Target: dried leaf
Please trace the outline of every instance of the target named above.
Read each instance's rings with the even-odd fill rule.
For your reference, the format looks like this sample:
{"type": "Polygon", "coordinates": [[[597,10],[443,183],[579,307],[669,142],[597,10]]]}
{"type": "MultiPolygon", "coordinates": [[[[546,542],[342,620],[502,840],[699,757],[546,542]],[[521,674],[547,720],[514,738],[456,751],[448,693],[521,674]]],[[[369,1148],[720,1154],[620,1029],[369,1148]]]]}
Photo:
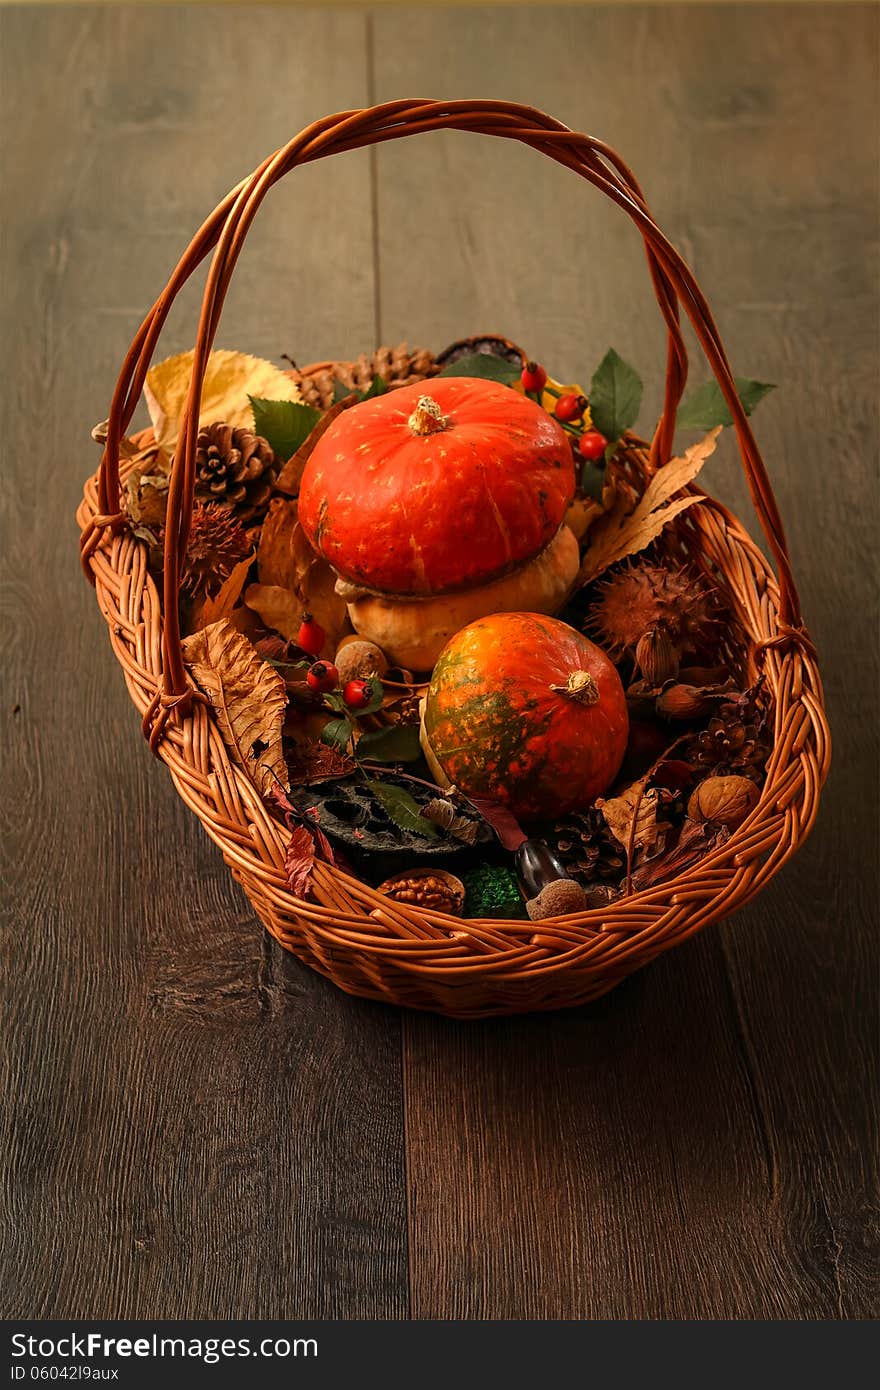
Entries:
{"type": "MultiPolygon", "coordinates": [[[[253,418],[249,397],[253,395],[297,402],[301,400],[299,388],[292,378],[269,362],[246,354],[217,349],[209,355],[201,397],[199,425],[222,421],[236,428],[253,429],[253,418]]],[[[157,441],[168,451],[173,451],[191,380],[194,352],[188,351],[165,360],[150,368],[145,381],[144,394],[157,441]]]]}
{"type": "Polygon", "coordinates": [[[715,448],[720,426],[685,452],[684,456],[672,459],[657,471],[634,508],[630,511],[625,492],[621,492],[611,510],[594,524],[590,531],[590,543],[578,577],[578,585],[590,582],[616,562],[643,549],[658,536],[667,522],[701,498],[698,494],[675,498],[675,494],[692,481],[715,448]]]}
{"type": "Polygon", "coordinates": [[[228,619],[240,598],[255,556],[251,554],[236,565],[214,596],[205,598],[196,611],[193,623],[193,630],[199,631],[221,619],[228,619]]]}
{"type": "Polygon", "coordinates": [[[295,740],[292,751],[288,754],[287,763],[291,785],[306,785],[312,782],[337,779],[351,775],[356,769],[355,761],[335,748],[322,743],[295,740]]]}
{"type": "Polygon", "coordinates": [[[165,466],[171,462],[163,456],[150,462],[148,473],[135,468],[129,474],[125,481],[126,498],[125,507],[130,520],[137,525],[148,527],[162,527],[165,522],[170,476],[165,466]]]}
{"type": "Polygon", "coordinates": [[[329,426],[343,410],[356,402],[358,398],[355,393],[347,392],[344,397],[324,413],[309,435],[284,465],[275,483],[275,491],[294,497],[298,495],[304,468],[316,444],[329,426]]]}
{"type": "Polygon", "coordinates": [[[705,824],[686,819],[676,844],[645,861],[632,875],[631,890],[637,892],[651,887],[681,872],[700,860],[708,851],[721,845],[730,837],[729,827],[711,828],[705,824]]]}
{"type": "Polygon", "coordinates": [[[516,851],[527,837],[514,816],[506,807],[497,802],[483,798],[469,797],[468,799],[475,808],[492,827],[503,847],[510,851],[516,851]]]}
{"type": "Polygon", "coordinates": [[[285,855],[284,865],[288,886],[296,897],[305,898],[308,892],[315,859],[315,842],[309,829],[304,825],[298,825],[293,831],[285,855]]]}
{"type": "Polygon", "coordinates": [[[632,847],[637,850],[651,848],[656,844],[661,834],[670,828],[668,823],[658,821],[659,795],[655,788],[646,789],[643,780],[632,784],[616,797],[595,802],[611,832],[624,848],[628,848],[635,819],[635,833],[632,847]]]}
{"type": "Polygon", "coordinates": [[[292,589],[302,583],[316,557],[314,552],[305,540],[304,532],[298,526],[298,506],[296,501],[278,497],[272,499],[260,531],[257,554],[257,571],[260,584],[292,589]]]}
{"type": "Polygon", "coordinates": [[[251,775],[261,791],[265,792],[275,785],[275,779],[286,782],[287,771],[281,743],[281,733],[287,701],[284,680],[257,655],[249,641],[225,620],[221,620],[185,638],[182,644],[184,658],[194,679],[213,704],[222,737],[233,762],[251,775]]]}
{"type": "Polygon", "coordinates": [[[341,637],[348,627],[347,603],[335,591],[336,576],[332,568],[309,548],[307,554],[302,547],[308,544],[298,523],[291,536],[292,563],[297,569],[296,582],[290,587],[266,584],[251,585],[245,592],[244,602],[259,613],[266,625],[293,641],[299,630],[303,612],[309,611],[326,633],[325,650],[332,653],[336,650],[341,637]]]}
{"type": "Polygon", "coordinates": [[[438,825],[449,834],[467,844],[475,844],[479,834],[479,823],[471,817],[461,815],[453,802],[440,798],[434,798],[423,806],[421,810],[422,816],[438,825]]]}

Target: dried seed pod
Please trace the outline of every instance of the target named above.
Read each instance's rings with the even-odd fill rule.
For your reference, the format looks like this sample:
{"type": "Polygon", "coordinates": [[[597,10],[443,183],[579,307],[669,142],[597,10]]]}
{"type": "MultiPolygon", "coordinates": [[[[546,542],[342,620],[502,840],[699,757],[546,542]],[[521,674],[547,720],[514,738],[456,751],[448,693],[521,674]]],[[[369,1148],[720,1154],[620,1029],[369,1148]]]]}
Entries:
{"type": "Polygon", "coordinates": [[[342,640],[336,654],[335,664],[339,673],[340,682],[344,684],[351,679],[369,679],[373,677],[382,678],[388,669],[388,661],[381,649],[373,643],[355,637],[342,640]]]}
{"type": "Polygon", "coordinates": [[[650,685],[658,687],[677,676],[679,669],[679,655],[668,633],[664,628],[656,627],[645,633],[639,640],[635,649],[636,660],[646,680],[650,685]]]}
{"type": "Polygon", "coordinates": [[[717,695],[700,687],[681,683],[668,686],[656,699],[656,712],[666,719],[685,722],[697,719],[708,713],[717,699],[717,695]]]}
{"type": "Polygon", "coordinates": [[[760,790],[754,782],[745,777],[730,775],[705,778],[695,789],[688,802],[688,816],[696,822],[708,822],[733,828],[742,823],[756,805],[760,797],[760,790]]]}
{"type": "Polygon", "coordinates": [[[464,904],[465,892],[464,884],[457,877],[445,870],[425,869],[413,869],[390,878],[379,886],[379,891],[399,902],[456,916],[460,915],[464,904]]]}
{"type": "Polygon", "coordinates": [[[547,884],[536,897],[527,902],[526,907],[530,920],[540,920],[584,911],[586,907],[586,895],[583,887],[572,879],[562,877],[547,884]]]}

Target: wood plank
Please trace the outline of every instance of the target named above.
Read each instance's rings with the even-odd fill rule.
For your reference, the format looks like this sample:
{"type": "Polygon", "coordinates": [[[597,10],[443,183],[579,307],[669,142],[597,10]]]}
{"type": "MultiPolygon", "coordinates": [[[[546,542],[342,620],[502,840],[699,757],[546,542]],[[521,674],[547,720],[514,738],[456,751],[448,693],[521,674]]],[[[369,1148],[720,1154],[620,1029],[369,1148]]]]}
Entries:
{"type": "MultiPolygon", "coordinates": [[[[876,718],[872,707],[874,600],[866,578],[875,547],[877,123],[877,11],[863,6],[798,7],[652,7],[377,14],[374,23],[375,98],[412,92],[464,98],[489,92],[536,105],[612,142],[637,170],[660,221],[702,278],[739,373],[781,383],[755,421],[787,522],[806,613],[822,653],[838,754],[815,837],[751,907],[675,952],[592,1007],[563,1016],[465,1026],[414,1016],[404,1025],[413,1317],[868,1318],[874,1113],[865,1078],[876,1073],[873,923],[876,893],[876,718]]],[[[451,133],[385,147],[377,156],[382,337],[441,344],[469,331],[499,330],[523,341],[565,379],[588,376],[610,343],[645,373],[648,420],[662,386],[662,336],[635,234],[617,211],[550,163],[511,144],[451,133]]],[[[745,490],[728,440],[707,484],[749,518],[745,490]]]]}
{"type": "MultiPolygon", "coordinates": [[[[364,17],[348,11],[91,8],[0,13],[3,124],[3,191],[6,261],[3,341],[5,508],[3,832],[8,884],[5,987],[9,1024],[5,1075],[7,1267],[4,1317],[401,1317],[407,1308],[399,1020],[392,1011],[350,1000],[270,943],[213,848],[146,749],[91,594],[79,571],[73,514],[84,477],[98,462],[88,429],[103,416],[128,340],[192,232],[229,186],[310,119],[366,98],[364,17]]],[[[353,252],[353,231],[370,227],[369,168],[355,155],[303,173],[271,198],[243,256],[219,341],[269,356],[333,354],[374,338],[371,263],[353,252]]],[[[162,343],[167,353],[191,345],[197,297],[188,292],[162,343]]]]}

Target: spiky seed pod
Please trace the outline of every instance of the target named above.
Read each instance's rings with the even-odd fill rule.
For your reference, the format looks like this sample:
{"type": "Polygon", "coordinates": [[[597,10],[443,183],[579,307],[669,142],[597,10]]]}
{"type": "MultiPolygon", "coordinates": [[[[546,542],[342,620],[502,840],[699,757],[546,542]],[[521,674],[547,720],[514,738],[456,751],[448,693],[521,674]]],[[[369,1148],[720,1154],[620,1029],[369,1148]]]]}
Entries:
{"type": "Polygon", "coordinates": [[[671,568],[642,560],[623,565],[598,586],[598,596],[588,618],[588,625],[603,646],[616,658],[635,652],[648,633],[662,634],[668,640],[669,648],[664,645],[663,656],[666,665],[686,652],[700,652],[717,625],[718,611],[714,595],[700,576],[685,568],[671,568]]]}
{"type": "Polygon", "coordinates": [[[280,464],[267,440],[244,428],[235,428],[222,422],[208,425],[198,432],[195,461],[195,498],[205,503],[213,502],[232,510],[240,523],[248,524],[261,518],[267,508],[274,481],[280,468],[280,464]]]}
{"type": "Polygon", "coordinates": [[[193,510],[191,528],[181,578],[181,591],[189,597],[214,595],[234,569],[252,550],[251,542],[244,528],[228,508],[215,504],[196,503],[193,510]]]}

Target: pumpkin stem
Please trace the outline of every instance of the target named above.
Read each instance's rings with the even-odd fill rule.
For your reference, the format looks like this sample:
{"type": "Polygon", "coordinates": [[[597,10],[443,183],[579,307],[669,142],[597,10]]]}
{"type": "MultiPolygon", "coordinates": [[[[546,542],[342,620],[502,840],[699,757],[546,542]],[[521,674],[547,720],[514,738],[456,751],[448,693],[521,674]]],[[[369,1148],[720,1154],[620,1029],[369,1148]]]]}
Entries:
{"type": "Polygon", "coordinates": [[[448,419],[444,416],[438,403],[428,395],[423,395],[419,399],[414,410],[408,420],[408,427],[415,435],[428,435],[444,430],[448,424],[448,419]]]}
{"type": "Polygon", "coordinates": [[[551,685],[550,689],[554,692],[562,694],[584,705],[589,706],[595,705],[600,699],[599,691],[592,676],[586,670],[576,670],[570,673],[566,685],[551,685]]]}

